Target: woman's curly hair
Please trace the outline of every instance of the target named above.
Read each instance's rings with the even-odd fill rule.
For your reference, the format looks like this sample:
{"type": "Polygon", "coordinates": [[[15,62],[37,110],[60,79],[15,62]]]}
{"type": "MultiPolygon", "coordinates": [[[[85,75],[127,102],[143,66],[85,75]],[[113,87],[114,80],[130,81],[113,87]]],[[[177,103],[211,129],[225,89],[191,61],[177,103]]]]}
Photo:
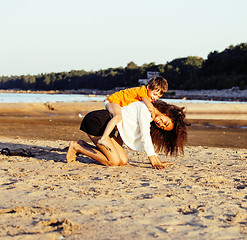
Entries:
{"type": "Polygon", "coordinates": [[[153,102],[154,107],[158,109],[161,113],[169,117],[172,121],[174,125],[173,129],[171,131],[167,131],[157,127],[153,120],[151,123],[151,135],[154,146],[157,152],[162,152],[168,155],[168,154],[177,156],[179,153],[184,154],[184,146],[187,141],[187,126],[191,125],[185,120],[184,106],[181,108],[175,105],[169,104],[161,100],[158,100],[153,102]]]}

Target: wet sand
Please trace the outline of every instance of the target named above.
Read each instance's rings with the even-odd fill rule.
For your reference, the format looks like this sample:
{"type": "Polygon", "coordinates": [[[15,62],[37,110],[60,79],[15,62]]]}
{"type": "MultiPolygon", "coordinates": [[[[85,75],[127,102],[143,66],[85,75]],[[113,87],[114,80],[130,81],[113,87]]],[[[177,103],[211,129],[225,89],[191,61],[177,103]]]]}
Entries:
{"type": "Polygon", "coordinates": [[[79,129],[79,125],[82,119],[79,114],[83,115],[90,110],[103,108],[103,103],[97,102],[84,103],[28,104],[0,104],[0,150],[7,147],[11,150],[18,150],[23,149],[33,156],[10,156],[0,155],[0,239],[188,239],[247,239],[247,152],[246,147],[247,137],[247,110],[246,105],[186,105],[187,116],[192,125],[189,129],[189,139],[184,155],[176,158],[160,155],[161,160],[174,162],[176,166],[160,171],[152,169],[144,153],[139,153],[126,149],[129,157],[129,165],[122,167],[105,167],[85,156],[79,155],[75,163],[66,163],[65,158],[69,141],[81,139],[89,140],[79,129]]]}
{"type": "MultiPolygon", "coordinates": [[[[103,109],[103,102],[84,102],[82,103],[34,103],[4,104],[0,104],[0,119],[1,123],[0,128],[1,135],[9,137],[43,140],[63,140],[67,141],[81,139],[89,141],[87,135],[80,131],[79,128],[82,118],[88,111],[99,109],[103,109]]],[[[187,113],[187,117],[191,125],[188,129],[188,145],[193,146],[231,147],[236,148],[247,148],[247,104],[233,105],[235,104],[206,104],[182,103],[179,105],[185,107],[187,113]]]]}

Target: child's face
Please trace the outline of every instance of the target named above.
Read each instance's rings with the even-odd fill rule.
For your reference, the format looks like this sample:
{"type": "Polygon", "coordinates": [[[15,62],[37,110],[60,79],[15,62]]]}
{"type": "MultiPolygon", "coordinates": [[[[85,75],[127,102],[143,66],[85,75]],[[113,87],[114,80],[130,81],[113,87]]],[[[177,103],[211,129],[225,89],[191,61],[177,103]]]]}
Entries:
{"type": "Polygon", "coordinates": [[[163,95],[161,93],[159,92],[161,91],[156,89],[152,90],[148,88],[147,89],[147,94],[152,101],[157,100],[163,95]]]}

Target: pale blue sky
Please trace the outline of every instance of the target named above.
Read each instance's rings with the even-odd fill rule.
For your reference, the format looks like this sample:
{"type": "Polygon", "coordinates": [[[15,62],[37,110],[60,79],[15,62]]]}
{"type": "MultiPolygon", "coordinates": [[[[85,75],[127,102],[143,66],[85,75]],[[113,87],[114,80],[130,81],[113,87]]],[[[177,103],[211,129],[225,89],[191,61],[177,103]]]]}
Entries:
{"type": "Polygon", "coordinates": [[[191,56],[199,56],[205,58],[212,50],[222,51],[230,45],[236,45],[243,42],[247,42],[247,13],[247,0],[137,0],[0,0],[0,24],[1,28],[0,47],[0,75],[14,75],[48,73],[83,69],[87,71],[103,69],[114,67],[125,67],[130,61],[134,61],[137,65],[153,62],[157,64],[163,64],[176,58],[191,56]]]}

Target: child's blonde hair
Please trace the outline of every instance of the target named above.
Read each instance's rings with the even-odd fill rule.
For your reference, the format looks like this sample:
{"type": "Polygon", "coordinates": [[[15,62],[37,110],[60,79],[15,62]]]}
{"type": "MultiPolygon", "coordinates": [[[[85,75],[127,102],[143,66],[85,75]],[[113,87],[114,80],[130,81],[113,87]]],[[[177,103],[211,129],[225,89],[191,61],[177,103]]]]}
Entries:
{"type": "Polygon", "coordinates": [[[150,90],[159,90],[161,94],[162,95],[163,95],[167,92],[168,88],[168,84],[166,79],[162,77],[158,76],[160,77],[155,77],[150,80],[147,85],[148,86],[150,90]]]}

